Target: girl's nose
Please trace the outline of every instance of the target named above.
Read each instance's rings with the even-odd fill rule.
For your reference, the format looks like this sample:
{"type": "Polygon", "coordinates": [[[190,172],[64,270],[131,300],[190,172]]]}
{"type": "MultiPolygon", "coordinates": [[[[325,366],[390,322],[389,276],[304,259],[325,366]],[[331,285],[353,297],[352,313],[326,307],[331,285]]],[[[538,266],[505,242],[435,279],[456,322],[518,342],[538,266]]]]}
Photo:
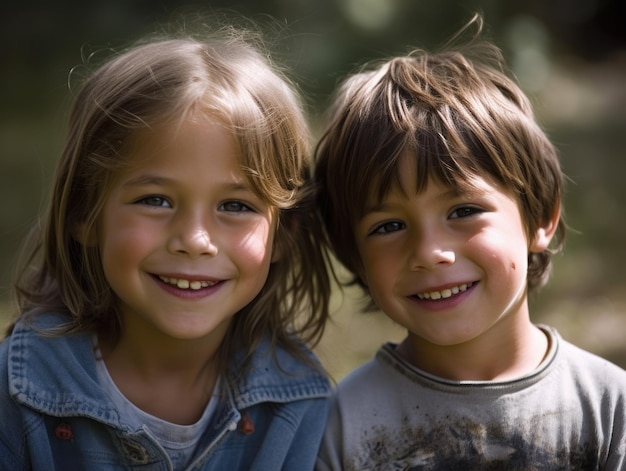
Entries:
{"type": "Polygon", "coordinates": [[[207,224],[200,221],[187,221],[178,225],[169,239],[168,249],[173,253],[185,254],[193,258],[195,258],[206,255],[211,256],[217,255],[218,251],[217,246],[211,236],[207,224]]]}

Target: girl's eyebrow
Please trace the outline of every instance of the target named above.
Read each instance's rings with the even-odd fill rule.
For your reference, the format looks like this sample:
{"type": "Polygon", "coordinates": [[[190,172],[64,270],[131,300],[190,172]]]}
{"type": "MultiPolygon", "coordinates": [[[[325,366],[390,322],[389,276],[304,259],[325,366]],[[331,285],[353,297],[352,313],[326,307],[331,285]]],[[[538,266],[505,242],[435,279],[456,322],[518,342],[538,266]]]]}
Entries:
{"type": "MultiPolygon", "coordinates": [[[[150,186],[150,185],[159,186],[164,186],[175,183],[175,179],[164,176],[145,174],[130,179],[124,182],[122,186],[127,187],[150,186]]],[[[244,182],[246,181],[233,179],[232,181],[225,181],[220,185],[226,190],[236,191],[239,190],[252,191],[249,185],[244,182]]]]}
{"type": "Polygon", "coordinates": [[[141,175],[130,179],[124,182],[123,185],[125,187],[139,186],[152,185],[164,185],[173,180],[166,177],[161,176],[149,175],[141,175]]]}

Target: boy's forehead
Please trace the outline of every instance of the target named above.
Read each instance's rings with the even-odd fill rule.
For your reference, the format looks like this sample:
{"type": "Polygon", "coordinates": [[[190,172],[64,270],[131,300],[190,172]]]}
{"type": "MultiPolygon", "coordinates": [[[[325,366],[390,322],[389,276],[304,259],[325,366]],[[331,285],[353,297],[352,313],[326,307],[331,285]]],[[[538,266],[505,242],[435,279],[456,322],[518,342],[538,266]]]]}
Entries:
{"type": "Polygon", "coordinates": [[[353,203],[355,220],[358,220],[374,208],[378,207],[390,198],[403,197],[410,197],[424,192],[429,187],[434,184],[441,188],[442,195],[453,196],[463,195],[469,198],[474,198],[483,194],[488,187],[502,193],[510,193],[496,177],[478,169],[469,166],[473,159],[455,159],[449,155],[443,156],[438,153],[423,152],[410,148],[405,148],[398,157],[388,161],[386,166],[382,159],[373,167],[365,170],[359,177],[361,185],[356,186],[356,199],[353,203]]]}
{"type": "Polygon", "coordinates": [[[473,174],[458,175],[450,181],[443,181],[435,172],[431,172],[422,178],[418,178],[415,160],[405,159],[409,164],[399,165],[396,177],[384,183],[382,177],[375,179],[371,182],[360,212],[360,217],[383,207],[386,202],[392,199],[400,199],[409,198],[422,193],[436,185],[440,198],[451,198],[462,196],[472,199],[493,191],[508,193],[491,178],[473,174]]]}

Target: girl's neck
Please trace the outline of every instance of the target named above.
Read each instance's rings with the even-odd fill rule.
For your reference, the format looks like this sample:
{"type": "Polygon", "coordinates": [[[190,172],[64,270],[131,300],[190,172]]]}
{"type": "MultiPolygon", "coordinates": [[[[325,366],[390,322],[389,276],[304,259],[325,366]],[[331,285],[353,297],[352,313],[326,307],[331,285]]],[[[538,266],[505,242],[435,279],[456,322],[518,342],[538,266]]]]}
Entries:
{"type": "Polygon", "coordinates": [[[112,346],[104,342],[99,344],[104,362],[113,381],[124,396],[135,405],[146,412],[169,422],[180,424],[192,424],[200,418],[213,392],[219,372],[218,357],[219,343],[190,340],[172,340],[165,342],[145,336],[127,335],[122,336],[119,342],[112,346]]]}

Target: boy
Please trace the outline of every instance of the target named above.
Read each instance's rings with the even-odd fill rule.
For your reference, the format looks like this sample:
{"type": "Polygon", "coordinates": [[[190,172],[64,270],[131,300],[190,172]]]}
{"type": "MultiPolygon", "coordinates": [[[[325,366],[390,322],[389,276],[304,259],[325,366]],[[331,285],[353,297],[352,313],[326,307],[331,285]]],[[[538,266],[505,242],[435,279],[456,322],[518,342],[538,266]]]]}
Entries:
{"type": "Polygon", "coordinates": [[[560,208],[563,180],[555,149],[535,121],[527,97],[505,73],[500,51],[493,44],[478,40],[483,20],[476,16],[477,35],[464,52],[452,50],[433,55],[419,50],[353,76],[342,85],[329,127],[318,144],[316,178],[320,190],[319,202],[332,250],[381,311],[408,330],[406,338],[398,344],[385,343],[374,358],[347,376],[338,386],[317,466],[319,470],[481,469],[626,469],[626,371],[565,341],[552,328],[531,323],[526,295],[546,283],[553,252],[561,248],[565,231],[560,208]]]}

